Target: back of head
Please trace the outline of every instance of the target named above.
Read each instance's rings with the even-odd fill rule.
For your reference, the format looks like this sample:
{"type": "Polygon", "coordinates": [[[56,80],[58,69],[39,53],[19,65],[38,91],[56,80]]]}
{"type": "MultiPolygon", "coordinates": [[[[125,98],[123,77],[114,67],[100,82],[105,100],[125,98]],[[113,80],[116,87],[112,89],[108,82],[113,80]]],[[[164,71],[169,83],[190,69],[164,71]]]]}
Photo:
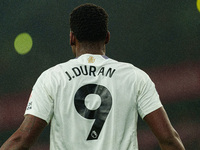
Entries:
{"type": "Polygon", "coordinates": [[[104,9],[100,7],[93,4],[84,4],[74,9],[70,15],[70,26],[71,30],[74,34],[79,42],[85,42],[85,41],[89,42],[93,42],[102,41],[106,39],[108,29],[108,15],[104,9]]]}

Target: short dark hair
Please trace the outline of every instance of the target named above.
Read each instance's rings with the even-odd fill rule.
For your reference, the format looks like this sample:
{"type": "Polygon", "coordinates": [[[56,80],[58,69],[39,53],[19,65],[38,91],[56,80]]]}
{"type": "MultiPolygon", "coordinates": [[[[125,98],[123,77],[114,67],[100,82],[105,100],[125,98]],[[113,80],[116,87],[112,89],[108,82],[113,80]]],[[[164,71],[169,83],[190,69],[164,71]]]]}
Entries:
{"type": "Polygon", "coordinates": [[[79,42],[89,41],[90,42],[102,41],[106,39],[108,28],[108,15],[104,9],[98,6],[93,4],[87,3],[88,4],[83,4],[75,8],[70,15],[70,28],[71,30],[74,34],[79,42]]]}

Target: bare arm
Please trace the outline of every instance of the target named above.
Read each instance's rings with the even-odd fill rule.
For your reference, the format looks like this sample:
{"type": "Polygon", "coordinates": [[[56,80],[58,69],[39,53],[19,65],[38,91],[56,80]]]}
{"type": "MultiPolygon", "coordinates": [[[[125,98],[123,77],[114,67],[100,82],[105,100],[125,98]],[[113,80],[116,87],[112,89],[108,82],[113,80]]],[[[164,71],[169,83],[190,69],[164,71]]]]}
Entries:
{"type": "Polygon", "coordinates": [[[28,150],[34,143],[39,136],[40,134],[47,124],[46,121],[43,120],[34,116],[30,115],[26,115],[24,120],[23,122],[16,132],[4,143],[0,149],[1,150],[28,150]]]}
{"type": "Polygon", "coordinates": [[[162,150],[185,150],[185,149],[181,140],[178,134],[172,126],[165,111],[163,107],[162,107],[157,110],[151,113],[144,117],[144,119],[147,123],[156,137],[157,137],[159,143],[162,150]]]}

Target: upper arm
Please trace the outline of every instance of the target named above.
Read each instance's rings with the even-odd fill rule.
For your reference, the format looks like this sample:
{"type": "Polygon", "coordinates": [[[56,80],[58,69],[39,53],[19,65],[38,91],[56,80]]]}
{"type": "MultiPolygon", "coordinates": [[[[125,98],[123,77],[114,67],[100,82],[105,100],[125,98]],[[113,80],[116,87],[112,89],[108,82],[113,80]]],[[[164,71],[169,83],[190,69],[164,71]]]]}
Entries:
{"type": "Polygon", "coordinates": [[[25,118],[18,130],[17,129],[18,134],[19,134],[23,135],[25,144],[30,145],[30,146],[34,143],[41,133],[46,126],[47,125],[46,121],[43,120],[39,118],[32,115],[25,115],[25,118]]]}
{"type": "Polygon", "coordinates": [[[138,78],[137,89],[138,87],[137,104],[138,112],[140,115],[142,119],[148,114],[149,114],[153,111],[158,109],[158,108],[162,107],[162,103],[161,102],[158,94],[156,90],[155,85],[150,78],[145,72],[141,72],[140,76],[138,78]]]}
{"type": "Polygon", "coordinates": [[[152,131],[159,141],[160,142],[164,142],[177,137],[179,138],[178,134],[175,130],[171,124],[166,112],[165,111],[163,107],[160,108],[145,116],[144,119],[151,129],[152,131]]]}
{"type": "Polygon", "coordinates": [[[18,149],[22,150],[23,149],[27,149],[31,147],[39,136],[40,134],[46,126],[47,125],[46,121],[43,120],[34,116],[30,115],[26,115],[24,120],[21,125],[18,129],[4,144],[1,148],[3,150],[14,149],[18,150],[18,149]]]}
{"type": "Polygon", "coordinates": [[[54,94],[56,90],[56,84],[53,84],[52,81],[51,77],[51,73],[49,72],[50,71],[42,73],[42,74],[37,80],[34,86],[30,96],[26,111],[25,110],[25,115],[30,114],[37,117],[42,119],[49,123],[53,115],[54,108],[53,110],[54,104],[54,94]]]}
{"type": "Polygon", "coordinates": [[[147,123],[151,129],[154,134],[157,138],[159,142],[160,146],[162,150],[185,150],[185,149],[181,140],[178,134],[172,126],[170,122],[166,112],[165,111],[163,107],[160,108],[145,116],[144,119],[147,123]]]}
{"type": "Polygon", "coordinates": [[[39,118],[32,115],[28,115],[30,114],[26,115],[25,114],[25,118],[18,130],[23,134],[26,134],[28,138],[37,138],[45,127],[46,127],[47,123],[47,122],[42,119],[39,118]]]}

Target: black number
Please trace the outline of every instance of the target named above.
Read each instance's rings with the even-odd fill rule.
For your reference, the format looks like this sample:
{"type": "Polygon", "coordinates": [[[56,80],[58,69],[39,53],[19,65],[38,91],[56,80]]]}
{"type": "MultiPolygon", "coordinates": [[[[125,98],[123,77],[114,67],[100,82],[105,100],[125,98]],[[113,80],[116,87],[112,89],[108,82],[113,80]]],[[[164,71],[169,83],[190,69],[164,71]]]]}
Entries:
{"type": "Polygon", "coordinates": [[[95,119],[95,121],[93,125],[87,138],[87,140],[94,140],[98,139],[99,135],[107,117],[111,108],[112,104],[112,97],[108,89],[105,87],[101,85],[93,84],[87,84],[89,85],[85,85],[79,88],[75,95],[74,101],[75,105],[75,107],[78,113],[85,118],[90,119],[95,119]],[[101,102],[100,106],[96,110],[92,110],[88,109],[85,105],[85,99],[88,94],[96,94],[100,96],[101,100],[101,102]]]}

